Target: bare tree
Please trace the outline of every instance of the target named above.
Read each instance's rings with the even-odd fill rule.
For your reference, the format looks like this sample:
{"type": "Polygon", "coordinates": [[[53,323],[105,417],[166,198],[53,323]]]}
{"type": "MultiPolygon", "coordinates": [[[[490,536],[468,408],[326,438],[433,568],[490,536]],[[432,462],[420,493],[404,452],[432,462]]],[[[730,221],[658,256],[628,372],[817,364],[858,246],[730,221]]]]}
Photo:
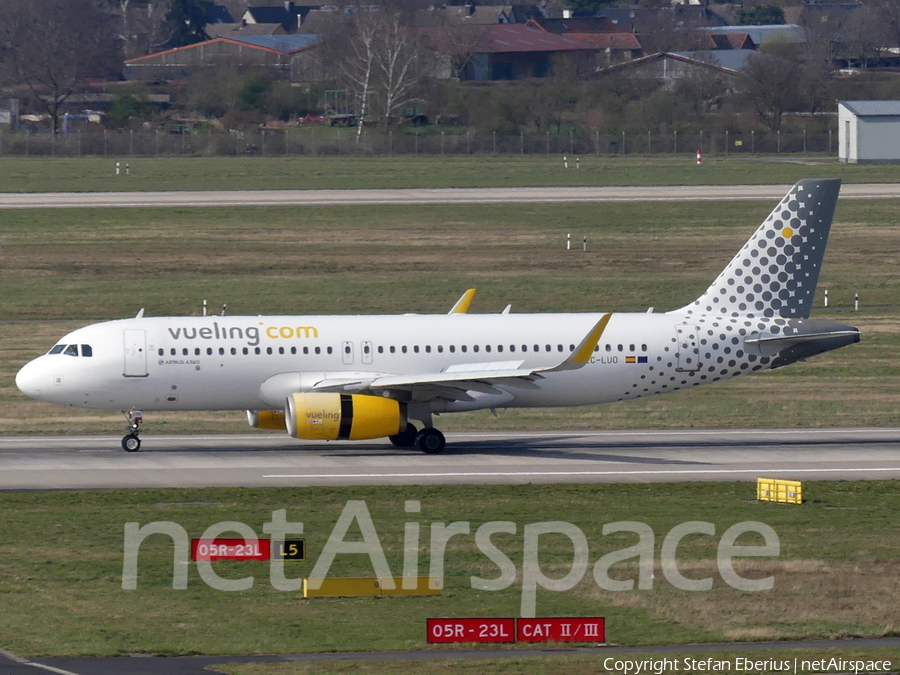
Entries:
{"type": "Polygon", "coordinates": [[[878,57],[881,44],[882,25],[874,8],[870,5],[862,5],[853,12],[843,26],[841,45],[841,56],[857,60],[862,68],[866,68],[870,59],[878,57]]]}
{"type": "Polygon", "coordinates": [[[382,15],[376,43],[375,60],[381,93],[383,116],[386,122],[399,109],[415,100],[414,91],[420,79],[420,45],[413,32],[402,23],[400,11],[387,15],[382,15]]]}
{"type": "Polygon", "coordinates": [[[802,79],[802,73],[799,65],[790,61],[762,54],[754,54],[749,59],[744,71],[748,102],[757,112],[766,125],[773,131],[780,131],[784,113],[802,109],[805,101],[802,91],[797,85],[802,79]]]}
{"type": "Polygon", "coordinates": [[[118,38],[126,59],[144,55],[160,50],[171,38],[171,27],[165,20],[170,8],[170,0],[105,0],[119,24],[118,38]]]}
{"type": "Polygon", "coordinates": [[[5,0],[0,5],[0,39],[10,75],[16,83],[26,85],[51,116],[54,133],[58,130],[61,107],[83,84],[85,78],[103,76],[121,67],[111,15],[105,12],[92,0],[5,0]]]}
{"type": "Polygon", "coordinates": [[[388,123],[397,110],[415,100],[414,92],[422,78],[423,68],[422,49],[414,31],[405,25],[403,11],[368,7],[354,7],[335,17],[334,28],[329,33],[322,56],[336,66],[339,80],[350,90],[354,103],[357,127],[357,143],[360,139],[365,119],[375,113],[388,123]]]}
{"type": "Polygon", "coordinates": [[[358,11],[353,24],[354,29],[347,42],[349,47],[345,57],[340,62],[340,70],[352,93],[357,117],[357,145],[360,140],[365,119],[370,112],[370,99],[373,93],[375,82],[376,54],[378,35],[380,28],[378,18],[374,10],[367,9],[358,11]]]}
{"type": "Polygon", "coordinates": [[[708,49],[709,36],[701,30],[702,24],[696,20],[693,15],[682,13],[680,5],[671,6],[666,2],[667,7],[654,12],[647,12],[642,18],[640,26],[640,37],[641,45],[647,53],[689,51],[708,49]]]}
{"type": "Polygon", "coordinates": [[[900,4],[895,0],[868,0],[867,4],[871,9],[877,18],[882,28],[882,38],[885,42],[884,46],[896,47],[900,48],[900,4]]]}

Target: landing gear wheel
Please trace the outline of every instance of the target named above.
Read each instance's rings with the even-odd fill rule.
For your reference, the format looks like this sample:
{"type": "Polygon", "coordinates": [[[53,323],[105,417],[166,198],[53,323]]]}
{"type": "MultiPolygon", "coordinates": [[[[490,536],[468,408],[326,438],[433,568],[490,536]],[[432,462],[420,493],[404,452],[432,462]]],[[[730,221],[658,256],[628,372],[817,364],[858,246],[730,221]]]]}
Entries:
{"type": "Polygon", "coordinates": [[[123,414],[126,418],[128,422],[128,428],[129,432],[122,438],[121,447],[128,452],[136,452],[140,449],[141,443],[139,438],[140,430],[140,426],[143,420],[143,413],[139,410],[133,409],[129,411],[123,411],[123,414]]]}
{"type": "Polygon", "coordinates": [[[417,441],[418,448],[427,454],[437,454],[443,451],[445,444],[445,437],[440,431],[434,428],[425,428],[418,434],[417,441]]]}
{"type": "Polygon", "coordinates": [[[392,444],[397,447],[411,447],[416,445],[418,430],[412,423],[408,423],[403,431],[395,435],[389,436],[389,439],[392,444]]]}
{"type": "Polygon", "coordinates": [[[135,452],[139,451],[141,444],[139,437],[135,434],[130,434],[125,436],[124,436],[121,442],[121,445],[124,450],[128,452],[135,452]]]}

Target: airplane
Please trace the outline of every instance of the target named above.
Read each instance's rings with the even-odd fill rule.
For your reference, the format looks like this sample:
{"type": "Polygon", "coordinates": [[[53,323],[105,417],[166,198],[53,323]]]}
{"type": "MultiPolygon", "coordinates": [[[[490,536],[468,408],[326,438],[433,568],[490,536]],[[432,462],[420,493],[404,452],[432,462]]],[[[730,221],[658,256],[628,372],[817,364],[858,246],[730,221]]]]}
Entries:
{"type": "Polygon", "coordinates": [[[706,291],[684,307],[663,313],[530,313],[468,314],[474,288],[466,292],[448,314],[357,316],[251,316],[145,317],[142,309],[135,318],[98,323],[75,330],[17,372],[16,386],[33,399],[82,408],[124,411],[129,425],[121,444],[125,451],[139,451],[143,411],[245,410],[250,427],[283,430],[295,438],[327,441],[387,438],[397,447],[415,447],[432,455],[445,449],[445,437],[432,423],[437,414],[485,409],[592,405],[678,391],[779,367],[860,341],[860,332],[852,326],[809,318],[840,187],[839,179],[805,179],[795,184],[706,291]]]}

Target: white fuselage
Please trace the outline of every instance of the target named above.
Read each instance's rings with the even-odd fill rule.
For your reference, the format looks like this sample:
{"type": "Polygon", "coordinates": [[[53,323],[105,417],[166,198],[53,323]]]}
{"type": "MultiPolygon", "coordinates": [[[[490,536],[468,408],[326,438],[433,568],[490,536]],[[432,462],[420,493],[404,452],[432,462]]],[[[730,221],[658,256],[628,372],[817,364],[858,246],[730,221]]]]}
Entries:
{"type": "MultiPolygon", "coordinates": [[[[263,398],[261,387],[269,378],[282,373],[300,373],[303,389],[311,389],[320,381],[351,377],[363,380],[380,375],[438,374],[459,366],[550,368],[566,359],[603,314],[547,314],[348,316],[169,317],[128,319],[97,324],[78,329],[60,340],[59,345],[89,345],[91,356],[46,353],[25,366],[16,378],[20,390],[37,399],[76,407],[122,410],[254,410],[280,408],[280,401],[263,398]]],[[[528,387],[493,385],[499,393],[472,392],[473,401],[435,401],[431,407],[436,413],[499,407],[574,406],[608,402],[673,391],[722,378],[715,366],[710,373],[699,346],[691,349],[694,359],[685,358],[676,348],[683,315],[613,314],[588,364],[578,369],[548,373],[528,387]]],[[[737,366],[734,375],[751,370],[737,366]]]]}

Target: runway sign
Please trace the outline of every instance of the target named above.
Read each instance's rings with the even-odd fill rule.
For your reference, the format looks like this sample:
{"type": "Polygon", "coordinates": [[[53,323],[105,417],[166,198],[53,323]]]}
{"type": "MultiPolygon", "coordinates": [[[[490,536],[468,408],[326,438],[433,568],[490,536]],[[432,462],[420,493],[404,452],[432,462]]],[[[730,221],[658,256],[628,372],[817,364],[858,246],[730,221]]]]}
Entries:
{"type": "Polygon", "coordinates": [[[273,558],[288,560],[296,560],[301,561],[305,560],[305,539],[290,539],[273,543],[273,546],[277,546],[277,551],[273,551],[273,558]]]}
{"type": "Polygon", "coordinates": [[[584,617],[566,618],[483,618],[427,619],[427,643],[501,643],[524,642],[528,643],[551,642],[605,642],[605,617],[584,617]]]}
{"type": "Polygon", "coordinates": [[[265,561],[270,560],[270,542],[267,538],[262,540],[226,539],[191,539],[191,561],[247,560],[256,560],[265,561]]]}
{"type": "Polygon", "coordinates": [[[775,479],[757,478],[757,500],[782,503],[802,504],[802,483],[799,481],[794,481],[775,479]]]}
{"type": "Polygon", "coordinates": [[[602,616],[592,618],[551,618],[517,619],[517,642],[605,642],[605,620],[602,616]]]}
{"type": "Polygon", "coordinates": [[[487,643],[515,643],[515,618],[460,618],[452,619],[430,618],[427,621],[427,643],[455,643],[464,642],[487,643]]]}

